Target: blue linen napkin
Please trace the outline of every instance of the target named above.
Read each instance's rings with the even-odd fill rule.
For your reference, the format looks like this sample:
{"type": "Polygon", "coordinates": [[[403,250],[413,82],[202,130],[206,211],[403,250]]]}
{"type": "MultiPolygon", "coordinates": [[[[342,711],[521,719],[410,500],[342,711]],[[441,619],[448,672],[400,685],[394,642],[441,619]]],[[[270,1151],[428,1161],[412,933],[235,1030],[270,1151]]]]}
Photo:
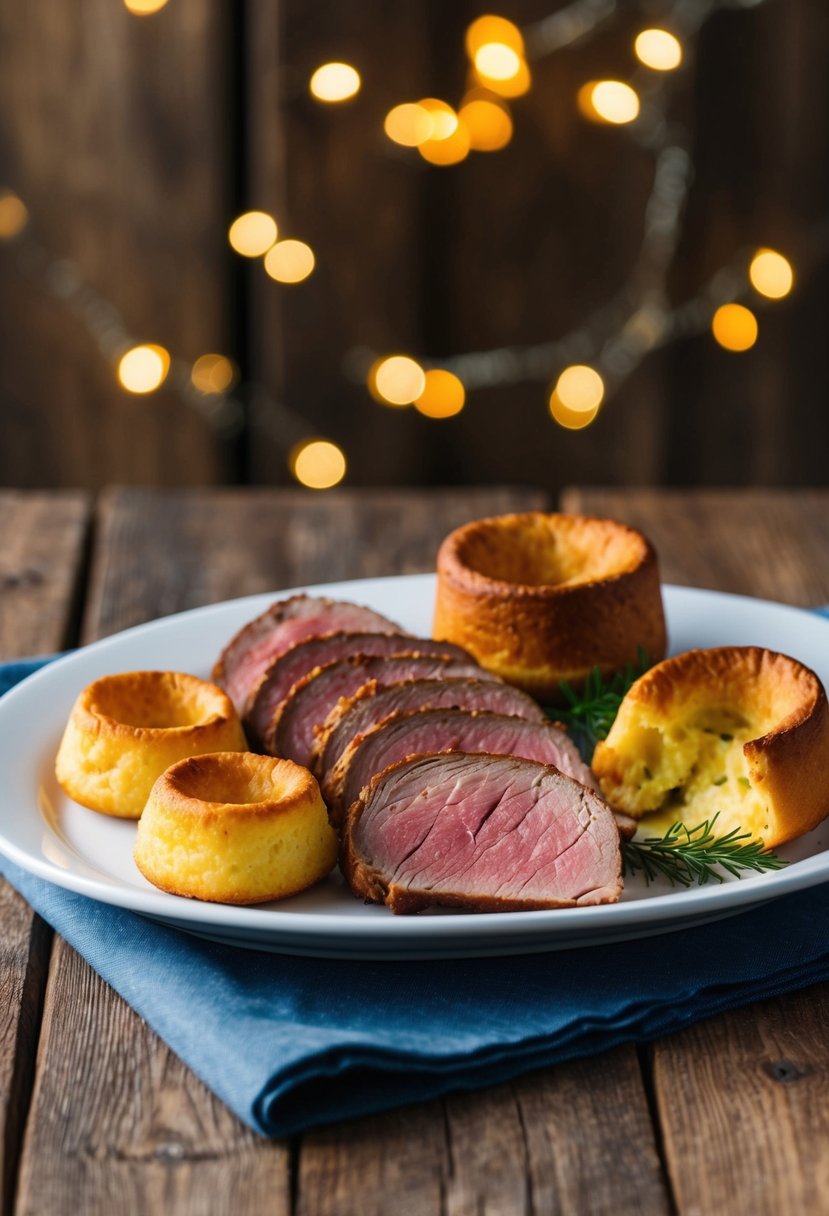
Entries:
{"type": "MultiPolygon", "coordinates": [[[[213,944],[57,887],[0,858],[0,869],[43,918],[57,930],[240,1118],[263,1135],[286,1136],[313,1126],[503,1081],[546,1065],[665,1035],[712,1014],[829,979],[829,885],[790,895],[718,923],[643,940],[529,956],[450,961],[362,962],[297,958],[213,944]]],[[[47,661],[31,660],[0,666],[0,694],[47,661]]]]}

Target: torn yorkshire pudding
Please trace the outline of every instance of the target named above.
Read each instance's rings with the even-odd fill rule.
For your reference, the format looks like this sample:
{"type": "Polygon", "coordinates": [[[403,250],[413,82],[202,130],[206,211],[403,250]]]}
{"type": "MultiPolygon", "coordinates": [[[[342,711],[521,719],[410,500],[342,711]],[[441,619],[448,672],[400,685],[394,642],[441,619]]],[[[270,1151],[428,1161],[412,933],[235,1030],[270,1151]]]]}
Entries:
{"type": "Polygon", "coordinates": [[[692,827],[716,814],[718,835],[738,827],[771,848],[813,829],[829,812],[829,708],[824,688],[816,674],[792,658],[757,647],[724,647],[707,650],[692,650],[658,664],[635,682],[626,695],[606,740],[597,745],[591,766],[609,803],[637,818],[648,812],[661,811],[667,819],[692,827]]]}
{"type": "Polygon", "coordinates": [[[189,756],[215,751],[245,750],[246,742],[241,725],[229,697],[216,686],[184,673],[164,671],[137,671],[101,677],[85,688],[75,702],[56,757],[56,778],[63,789],[75,801],[94,810],[117,817],[138,819],[157,777],[171,764],[189,756]]]}
{"type": "Polygon", "coordinates": [[[579,685],[596,665],[607,675],[637,661],[641,647],[653,663],[665,654],[666,634],[656,554],[647,539],[634,529],[615,521],[567,514],[524,513],[483,519],[458,528],[445,539],[438,553],[434,637],[464,646],[485,668],[543,700],[559,700],[561,681],[579,685]]]}
{"type": "Polygon", "coordinates": [[[151,883],[172,894],[228,904],[249,904],[280,899],[304,890],[327,875],[336,861],[337,842],[316,782],[308,771],[292,762],[248,753],[218,753],[184,760],[168,769],[155,783],[138,826],[134,856],[138,868],[151,883]]]}

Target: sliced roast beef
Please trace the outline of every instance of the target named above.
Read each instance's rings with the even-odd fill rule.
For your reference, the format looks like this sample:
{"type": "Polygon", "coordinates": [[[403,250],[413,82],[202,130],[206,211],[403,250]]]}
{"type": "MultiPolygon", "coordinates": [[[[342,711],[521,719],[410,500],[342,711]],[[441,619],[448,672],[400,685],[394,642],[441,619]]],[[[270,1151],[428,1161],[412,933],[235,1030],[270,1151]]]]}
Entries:
{"type": "Polygon", "coordinates": [[[348,810],[343,838],[342,869],[353,892],[372,902],[384,903],[397,913],[415,912],[432,905],[459,906],[471,911],[510,911],[590,905],[617,901],[622,890],[619,836],[611,810],[598,794],[552,768],[527,759],[460,753],[406,759],[380,773],[348,810]]]}
{"type": "Polygon", "coordinates": [[[402,633],[401,629],[391,621],[366,607],[302,594],[276,602],[236,634],[222,652],[213,670],[213,678],[228,694],[239,712],[243,713],[248,695],[272,660],[298,642],[306,638],[339,630],[357,630],[365,632],[402,633]]]}
{"type": "Polygon", "coordinates": [[[550,765],[592,789],[599,790],[594,775],[582,760],[574,743],[565,733],[550,722],[534,722],[491,712],[432,709],[396,714],[352,741],[323,786],[323,795],[335,823],[375,775],[406,757],[455,751],[522,757],[550,765]]]}
{"type": "Polygon", "coordinates": [[[245,725],[249,743],[259,745],[279,706],[294,685],[316,668],[350,656],[395,656],[414,653],[459,659],[470,663],[475,661],[463,649],[448,642],[437,642],[430,639],[413,638],[408,635],[371,632],[339,632],[312,637],[298,643],[272,661],[249,696],[245,716],[245,725]]]}
{"type": "Polygon", "coordinates": [[[318,739],[313,756],[313,769],[323,786],[328,781],[338,760],[356,737],[367,732],[392,714],[432,708],[452,708],[466,710],[486,710],[538,722],[547,721],[544,712],[529,695],[509,685],[494,680],[489,673],[484,678],[462,679],[427,679],[383,688],[378,684],[368,685],[349,701],[344,701],[335,707],[318,739]]]}
{"type": "Polygon", "coordinates": [[[480,674],[481,669],[473,662],[412,654],[395,658],[354,656],[316,669],[294,686],[286,699],[281,703],[264,739],[265,749],[269,754],[290,759],[305,766],[309,763],[317,729],[322,726],[331,710],[341,698],[352,696],[368,682],[388,683],[436,677],[460,677],[480,674]]]}

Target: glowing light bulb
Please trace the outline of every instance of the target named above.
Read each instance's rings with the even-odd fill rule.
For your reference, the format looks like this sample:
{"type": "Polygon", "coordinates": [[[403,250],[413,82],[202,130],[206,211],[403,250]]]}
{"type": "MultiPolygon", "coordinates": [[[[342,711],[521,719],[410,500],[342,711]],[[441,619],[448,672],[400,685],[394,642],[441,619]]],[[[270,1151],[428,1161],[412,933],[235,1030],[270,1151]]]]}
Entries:
{"type": "Polygon", "coordinates": [[[331,62],[322,65],[314,71],[309,82],[310,93],[318,100],[327,103],[337,103],[348,100],[357,94],[361,86],[361,78],[359,72],[350,64],[339,62],[331,62]]]}
{"type": "Polygon", "coordinates": [[[443,369],[430,369],[425,372],[425,386],[422,392],[414,401],[414,406],[421,414],[434,419],[442,419],[454,416],[463,409],[465,402],[465,390],[462,382],[455,374],[443,369]]]}
{"type": "Polygon", "coordinates": [[[483,98],[473,98],[462,104],[459,113],[459,119],[468,132],[469,145],[472,150],[487,152],[499,150],[509,143],[513,133],[513,125],[509,111],[505,106],[496,101],[483,98]]]}
{"type": "Polygon", "coordinates": [[[579,107],[584,116],[594,121],[602,121],[616,125],[628,124],[638,117],[640,106],[638,94],[632,87],[622,81],[606,80],[595,82],[588,82],[579,90],[578,101],[579,107]]]}
{"type": "Polygon", "coordinates": [[[634,41],[634,50],[637,57],[645,66],[657,71],[672,71],[681,65],[683,52],[681,43],[676,36],[664,29],[652,28],[641,31],[634,41]]]}
{"type": "Polygon", "coordinates": [[[315,264],[315,257],[311,247],[302,241],[290,239],[279,241],[270,248],[264,258],[265,270],[272,279],[285,283],[297,283],[308,277],[313,271],[315,264]]]}
{"type": "Polygon", "coordinates": [[[458,116],[452,107],[442,100],[434,98],[426,98],[421,100],[419,104],[428,114],[432,123],[431,133],[428,138],[433,141],[438,142],[450,138],[456,131],[458,127],[458,116]]]}
{"type": "Polygon", "coordinates": [[[486,44],[499,43],[511,48],[519,57],[523,57],[525,49],[523,37],[520,30],[514,23],[503,17],[494,15],[483,15],[471,23],[467,29],[465,39],[465,46],[468,57],[473,61],[477,51],[486,44]]]}
{"type": "Polygon", "coordinates": [[[233,384],[237,377],[237,370],[232,361],[222,354],[207,353],[197,358],[191,369],[191,381],[194,387],[204,394],[225,393],[233,384]]]}
{"type": "Polygon", "coordinates": [[[143,16],[152,14],[160,10],[166,6],[168,0],[124,0],[125,7],[133,14],[143,16]]]}
{"type": "Polygon", "coordinates": [[[414,359],[404,355],[392,355],[376,361],[369,373],[368,384],[373,396],[383,403],[395,406],[406,406],[411,404],[422,395],[426,386],[426,379],[424,371],[414,359]]]}
{"type": "Polygon", "coordinates": [[[595,369],[587,365],[576,364],[565,368],[559,376],[554,392],[561,404],[572,412],[579,412],[597,411],[604,397],[605,388],[603,378],[595,369]]]}
{"type": "Polygon", "coordinates": [[[237,217],[229,227],[228,236],[231,247],[239,254],[246,257],[257,257],[262,255],[273,245],[277,238],[277,223],[270,214],[260,211],[249,211],[237,217]]]}
{"type": "Polygon", "coordinates": [[[163,383],[167,376],[170,365],[170,354],[164,347],[154,344],[142,344],[127,350],[120,359],[117,369],[117,375],[119,382],[124,389],[133,394],[146,394],[156,391],[163,383]]]}
{"type": "Polygon", "coordinates": [[[0,240],[12,239],[20,234],[28,224],[28,211],[24,203],[17,195],[10,191],[1,191],[0,196],[0,240]]]}
{"type": "Polygon", "coordinates": [[[473,62],[478,75],[486,80],[507,81],[517,76],[521,68],[522,58],[516,51],[506,44],[499,42],[490,42],[480,46],[475,53],[473,62]]]}
{"type": "Polygon", "coordinates": [[[781,299],[790,293],[794,284],[794,273],[792,265],[785,256],[769,248],[761,248],[754,254],[749,269],[750,281],[759,294],[771,299],[781,299]]]}
{"type": "Polygon", "coordinates": [[[458,163],[467,157],[470,149],[470,136],[465,125],[459,122],[455,130],[449,137],[441,139],[429,139],[419,146],[418,151],[423,158],[433,165],[446,166],[458,163]]]}
{"type": "Polygon", "coordinates": [[[599,404],[588,410],[574,410],[563,403],[555,389],[550,396],[548,405],[552,418],[562,427],[569,430],[580,430],[590,425],[595,419],[599,411],[599,404]]]}
{"type": "Polygon", "coordinates": [[[289,456],[289,464],[293,475],[299,483],[309,488],[320,490],[331,488],[341,482],[345,474],[347,466],[345,454],[337,445],[330,441],[322,439],[305,440],[295,447],[289,456]]]}
{"type": "Polygon", "coordinates": [[[712,320],[712,330],[714,338],[724,349],[734,352],[743,352],[754,346],[758,335],[758,326],[756,318],[749,308],[736,303],[727,303],[717,309],[712,320]]]}
{"type": "Polygon", "coordinates": [[[531,87],[531,75],[526,61],[522,59],[515,75],[509,78],[500,80],[490,76],[486,76],[475,70],[475,77],[488,91],[508,100],[523,96],[531,87]]]}
{"type": "Polygon", "coordinates": [[[434,129],[434,118],[423,105],[416,103],[403,103],[393,108],[386,116],[384,123],[384,130],[389,139],[403,146],[417,147],[432,136],[434,129]]]}

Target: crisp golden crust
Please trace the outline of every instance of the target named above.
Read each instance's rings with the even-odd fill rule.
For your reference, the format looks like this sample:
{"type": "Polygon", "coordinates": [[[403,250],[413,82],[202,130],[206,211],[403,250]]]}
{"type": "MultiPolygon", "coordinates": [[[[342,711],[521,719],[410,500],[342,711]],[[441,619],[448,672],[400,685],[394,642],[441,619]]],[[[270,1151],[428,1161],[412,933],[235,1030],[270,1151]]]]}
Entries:
{"type": "Polygon", "coordinates": [[[241,751],[189,758],[172,766],[155,783],[138,826],[134,855],[137,866],[150,882],[171,894],[213,902],[247,904],[277,900],[302,891],[327,875],[336,861],[337,842],[316,782],[307,770],[291,762],[241,751]]]}
{"type": "Polygon", "coordinates": [[[666,634],[656,554],[646,538],[630,527],[610,520],[562,514],[525,513],[478,520],[451,533],[442,543],[437,560],[438,581],[433,633],[437,639],[453,641],[470,651],[482,666],[543,700],[557,700],[561,681],[579,684],[595,665],[609,673],[636,659],[641,646],[652,661],[665,655],[666,634]]]}
{"type": "Polygon", "coordinates": [[[74,703],[56,758],[56,777],[63,790],[77,802],[99,812],[122,818],[139,818],[154,782],[168,766],[186,757],[214,751],[242,751],[247,746],[242,727],[230,699],[220,688],[185,673],[162,671],[136,671],[102,677],[85,688],[74,703]]]}
{"type": "Polygon", "coordinates": [[[773,847],[813,829],[829,812],[829,706],[823,686],[815,673],[793,658],[758,647],[726,647],[692,651],[664,661],[640,678],[626,694],[608,738],[596,748],[592,767],[609,802],[637,818],[650,811],[661,811],[689,825],[717,813],[721,832],[737,825],[773,847]]]}

